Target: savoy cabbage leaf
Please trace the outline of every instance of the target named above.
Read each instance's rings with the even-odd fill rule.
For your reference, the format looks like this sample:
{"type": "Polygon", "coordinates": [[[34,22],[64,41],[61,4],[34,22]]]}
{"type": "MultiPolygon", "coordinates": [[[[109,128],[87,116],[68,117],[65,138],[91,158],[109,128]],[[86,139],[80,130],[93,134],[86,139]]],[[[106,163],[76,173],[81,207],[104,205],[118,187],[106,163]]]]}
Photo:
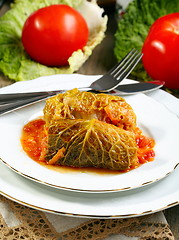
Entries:
{"type": "MultiPolygon", "coordinates": [[[[118,27],[115,36],[115,46],[114,51],[116,58],[120,61],[133,47],[141,51],[142,47],[151,25],[160,17],[175,12],[179,12],[179,1],[177,0],[167,1],[169,0],[133,0],[129,5],[126,10],[124,14],[121,18],[118,23],[118,27]]],[[[134,79],[143,80],[150,80],[150,78],[147,74],[143,66],[140,62],[130,75],[130,78],[134,79]]]]}

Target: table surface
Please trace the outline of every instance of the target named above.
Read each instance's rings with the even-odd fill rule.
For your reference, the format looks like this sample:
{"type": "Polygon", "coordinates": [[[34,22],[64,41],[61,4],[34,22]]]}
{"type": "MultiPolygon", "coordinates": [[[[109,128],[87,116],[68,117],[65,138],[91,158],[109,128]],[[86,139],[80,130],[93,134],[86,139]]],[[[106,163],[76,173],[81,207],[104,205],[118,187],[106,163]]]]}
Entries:
{"type": "MultiPolygon", "coordinates": [[[[89,75],[104,74],[108,70],[116,63],[116,59],[113,52],[114,44],[114,36],[117,26],[116,20],[114,14],[114,6],[110,7],[108,6],[106,13],[107,14],[109,19],[108,22],[108,26],[105,38],[101,44],[97,46],[93,53],[86,62],[79,70],[78,73],[89,75]]],[[[179,205],[168,209],[164,211],[164,213],[176,240],[179,240],[179,205]]],[[[0,82],[0,86],[8,85],[10,82],[7,80],[1,79],[0,82]]],[[[0,11],[0,15],[1,15],[1,11],[5,11],[2,8],[0,11]]]]}

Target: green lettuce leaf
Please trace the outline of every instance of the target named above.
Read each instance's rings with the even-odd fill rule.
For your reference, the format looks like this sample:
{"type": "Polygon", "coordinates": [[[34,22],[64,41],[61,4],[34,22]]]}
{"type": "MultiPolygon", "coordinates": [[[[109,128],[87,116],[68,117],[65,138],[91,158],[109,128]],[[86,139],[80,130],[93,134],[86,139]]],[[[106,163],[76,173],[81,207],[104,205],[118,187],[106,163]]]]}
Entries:
{"type": "MultiPolygon", "coordinates": [[[[168,1],[168,0],[135,0],[130,3],[123,16],[119,21],[117,30],[115,36],[115,45],[114,52],[116,57],[119,61],[133,48],[137,48],[135,49],[141,50],[145,39],[147,36],[150,27],[154,22],[157,19],[162,16],[175,12],[179,12],[179,1],[177,0],[168,1]]],[[[130,78],[140,80],[151,80],[151,79],[146,72],[143,66],[140,62],[130,75],[130,78]]]]}
{"type": "Polygon", "coordinates": [[[92,53],[92,50],[101,42],[104,37],[104,33],[106,29],[107,21],[107,17],[102,18],[101,26],[96,29],[95,34],[91,34],[89,37],[89,41],[83,50],[79,50],[73,53],[73,54],[69,59],[69,66],[63,67],[48,67],[32,60],[25,51],[21,42],[21,35],[23,26],[25,21],[29,15],[38,9],[49,5],[56,4],[66,4],[77,9],[77,8],[87,0],[74,0],[76,1],[68,0],[15,0],[13,4],[11,4],[11,9],[4,14],[0,19],[0,70],[4,75],[13,80],[18,81],[28,80],[36,78],[42,76],[57,74],[67,74],[72,73],[77,70],[87,59],[92,53]]]}

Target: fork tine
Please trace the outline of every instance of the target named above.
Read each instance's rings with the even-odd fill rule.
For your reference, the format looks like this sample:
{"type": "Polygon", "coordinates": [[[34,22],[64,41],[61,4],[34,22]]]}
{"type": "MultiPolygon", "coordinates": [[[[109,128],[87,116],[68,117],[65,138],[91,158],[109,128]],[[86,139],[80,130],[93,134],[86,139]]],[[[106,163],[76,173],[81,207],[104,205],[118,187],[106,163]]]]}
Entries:
{"type": "Polygon", "coordinates": [[[122,80],[129,75],[132,70],[137,64],[141,58],[142,56],[142,54],[138,51],[136,49],[132,49],[124,58],[109,71],[104,75],[100,78],[92,83],[90,86],[90,88],[97,91],[108,92],[112,90],[119,85],[122,80]]]}
{"type": "Polygon", "coordinates": [[[135,52],[135,55],[134,55],[118,70],[113,74],[115,75],[111,75],[116,78],[118,79],[116,80],[120,80],[121,77],[123,79],[128,76],[140,60],[143,54],[139,52],[135,52]]]}
{"type": "Polygon", "coordinates": [[[116,66],[116,67],[111,73],[112,76],[113,74],[113,77],[116,77],[116,75],[119,71],[119,70],[121,71],[130,65],[131,61],[135,60],[138,54],[141,54],[138,50],[134,49],[132,49],[130,53],[129,51],[129,55],[128,55],[120,62],[118,66],[116,66]]]}
{"type": "Polygon", "coordinates": [[[124,58],[113,67],[108,71],[108,74],[112,74],[116,69],[120,68],[131,55],[133,55],[133,53],[137,50],[133,49],[124,57],[124,58]]]}

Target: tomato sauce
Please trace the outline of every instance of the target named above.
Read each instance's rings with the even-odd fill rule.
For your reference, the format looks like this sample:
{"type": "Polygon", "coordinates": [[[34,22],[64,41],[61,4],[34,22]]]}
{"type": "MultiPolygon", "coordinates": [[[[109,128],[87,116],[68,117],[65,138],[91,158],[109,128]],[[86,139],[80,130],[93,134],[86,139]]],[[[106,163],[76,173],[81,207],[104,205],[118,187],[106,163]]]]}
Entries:
{"type": "Polygon", "coordinates": [[[137,127],[135,133],[136,137],[136,141],[138,148],[137,154],[138,158],[139,164],[142,164],[147,162],[152,161],[154,160],[155,154],[154,150],[155,142],[152,138],[147,137],[143,135],[141,130],[138,128],[137,127]]]}
{"type": "Polygon", "coordinates": [[[36,161],[39,161],[40,159],[41,153],[43,149],[42,143],[45,136],[44,129],[45,121],[42,119],[38,119],[31,121],[24,126],[23,128],[21,141],[23,149],[27,153],[29,157],[36,161]]]}
{"type": "MultiPolygon", "coordinates": [[[[34,160],[45,164],[45,160],[41,159],[41,155],[43,148],[43,144],[45,137],[45,133],[44,129],[45,121],[42,119],[37,119],[32,121],[31,121],[24,126],[23,128],[21,140],[22,146],[27,155],[34,160]]],[[[126,172],[130,170],[134,169],[140,166],[140,165],[154,160],[155,154],[154,150],[155,142],[152,138],[147,137],[143,135],[141,130],[138,128],[136,128],[135,132],[137,147],[138,145],[137,158],[138,156],[138,161],[137,165],[133,166],[132,165],[130,169],[123,171],[115,171],[111,170],[107,171],[108,173],[113,172],[111,173],[118,172],[116,173],[122,172],[126,172]]],[[[67,167],[68,169],[71,167],[67,167]]],[[[106,170],[104,170],[105,172],[106,173],[106,170]]]]}

